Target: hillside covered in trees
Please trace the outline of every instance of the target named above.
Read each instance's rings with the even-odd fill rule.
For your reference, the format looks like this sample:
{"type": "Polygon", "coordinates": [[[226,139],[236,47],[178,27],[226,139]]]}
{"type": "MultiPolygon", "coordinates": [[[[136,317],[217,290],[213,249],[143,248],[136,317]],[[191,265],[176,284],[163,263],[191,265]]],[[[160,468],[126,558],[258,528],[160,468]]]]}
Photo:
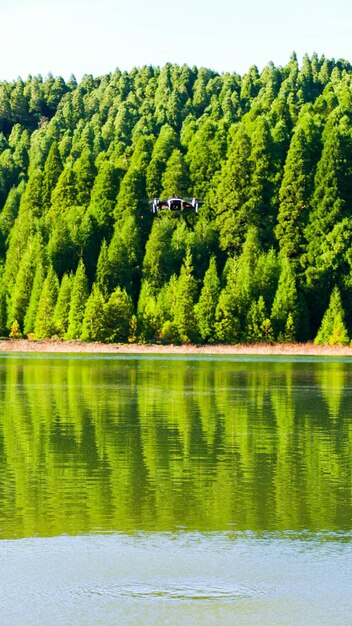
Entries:
{"type": "Polygon", "coordinates": [[[177,343],[249,342],[311,340],[323,343],[348,343],[352,332],[352,67],[348,62],[306,56],[300,64],[294,54],[284,68],[268,64],[261,73],[254,66],[243,76],[168,64],[161,69],[148,66],[98,77],[86,75],[78,85],[75,79],[36,76],[0,84],[0,331],[2,335],[118,342],[131,341],[177,343]],[[149,198],[174,195],[197,197],[205,201],[198,214],[151,213],[149,198]]]}

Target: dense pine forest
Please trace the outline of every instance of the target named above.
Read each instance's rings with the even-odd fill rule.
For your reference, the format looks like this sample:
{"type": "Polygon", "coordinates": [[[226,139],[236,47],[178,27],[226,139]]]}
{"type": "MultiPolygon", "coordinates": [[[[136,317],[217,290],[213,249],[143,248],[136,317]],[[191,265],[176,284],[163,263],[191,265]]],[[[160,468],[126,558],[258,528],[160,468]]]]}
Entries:
{"type": "Polygon", "coordinates": [[[254,65],[244,76],[169,64],[161,68],[147,66],[127,72],[117,71],[97,78],[87,75],[81,80],[37,76],[0,83],[0,334],[13,337],[77,339],[110,342],[213,343],[315,341],[319,343],[347,343],[352,335],[352,68],[346,61],[307,56],[299,63],[294,53],[285,68],[268,64],[261,73],[254,65]],[[175,195],[196,197],[204,201],[198,213],[151,212],[150,198],[175,195]]]}

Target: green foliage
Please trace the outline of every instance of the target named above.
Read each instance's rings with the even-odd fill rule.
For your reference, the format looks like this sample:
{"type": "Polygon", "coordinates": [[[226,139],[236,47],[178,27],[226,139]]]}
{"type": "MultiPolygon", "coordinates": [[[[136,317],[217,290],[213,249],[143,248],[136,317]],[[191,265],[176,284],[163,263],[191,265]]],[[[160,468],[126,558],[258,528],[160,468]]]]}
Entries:
{"type": "Polygon", "coordinates": [[[88,280],[87,279],[84,263],[83,263],[82,258],[79,262],[76,273],[73,280],[69,314],[68,321],[68,328],[65,337],[67,339],[79,339],[82,331],[82,324],[85,311],[85,307],[89,294],[88,280]]]}
{"type": "Polygon", "coordinates": [[[266,308],[263,296],[260,296],[258,300],[252,302],[247,315],[247,319],[246,336],[249,342],[254,343],[270,343],[274,340],[273,332],[270,320],[268,317],[266,308]]]}
{"type": "Polygon", "coordinates": [[[69,318],[71,299],[73,279],[71,275],[65,273],[62,278],[60,286],[56,304],[53,315],[53,321],[56,335],[63,338],[68,330],[69,318]]]}
{"type": "Polygon", "coordinates": [[[28,306],[25,316],[24,321],[24,326],[23,330],[25,335],[32,333],[34,333],[37,314],[38,306],[42,291],[43,285],[45,278],[45,270],[44,265],[42,260],[39,260],[35,271],[32,289],[28,306]]]}
{"type": "Polygon", "coordinates": [[[84,76],[81,81],[39,76],[0,84],[0,327],[9,334],[15,319],[24,335],[34,331],[41,297],[43,309],[52,310],[53,326],[37,327],[41,336],[53,333],[65,338],[96,337],[111,341],[137,337],[139,341],[206,342],[290,341],[314,338],[327,305],[326,296],[336,284],[342,291],[346,310],[352,309],[352,231],[349,207],[352,194],[352,101],[350,87],[352,68],[347,62],[305,56],[301,65],[294,54],[286,66],[277,68],[270,62],[260,74],[255,65],[243,76],[169,64],[161,68],[144,67],[126,72],[116,71],[103,77],[84,76]],[[177,194],[203,199],[199,213],[151,215],[149,199],[177,194]],[[46,299],[42,294],[49,267],[61,283],[56,305],[46,282],[46,299]],[[115,332],[112,318],[125,308],[129,326],[115,332]],[[83,280],[82,263],[87,275],[83,280]]]}
{"type": "Polygon", "coordinates": [[[209,267],[204,277],[203,285],[198,302],[195,307],[196,319],[197,319],[199,335],[203,341],[211,343],[215,341],[215,317],[220,291],[220,282],[218,277],[215,258],[213,256],[210,261],[209,267]]]}
{"type": "Polygon", "coordinates": [[[137,309],[137,326],[139,339],[146,342],[154,342],[159,339],[163,316],[160,304],[160,298],[158,299],[153,288],[146,279],[142,282],[137,309]]]}
{"type": "Polygon", "coordinates": [[[183,264],[177,283],[176,301],[173,310],[173,319],[174,325],[181,343],[193,343],[197,341],[198,336],[196,318],[194,308],[197,292],[197,285],[193,276],[192,259],[190,253],[188,253],[183,264]]]}
{"type": "Polygon", "coordinates": [[[82,331],[80,337],[82,341],[104,341],[106,328],[104,309],[105,302],[102,293],[97,285],[93,284],[91,292],[86,303],[82,327],[82,331]]]}
{"type": "Polygon", "coordinates": [[[134,319],[133,321],[134,309],[131,297],[127,294],[126,290],[117,287],[110,296],[104,307],[104,340],[108,342],[127,342],[130,336],[133,327],[134,319]]]}
{"type": "Polygon", "coordinates": [[[23,336],[20,329],[20,326],[17,320],[14,320],[11,326],[9,337],[15,339],[19,339],[23,336]]]}
{"type": "Polygon", "coordinates": [[[251,171],[250,167],[251,143],[248,134],[242,127],[238,127],[229,149],[229,156],[222,168],[214,199],[210,199],[214,201],[216,213],[216,223],[219,233],[219,239],[221,248],[226,251],[238,251],[243,243],[243,238],[249,225],[252,221],[252,217],[248,211],[248,202],[250,194],[251,171]]]}
{"type": "Polygon", "coordinates": [[[34,332],[37,339],[50,337],[55,334],[54,312],[59,289],[59,282],[56,274],[51,266],[50,266],[46,277],[43,286],[39,299],[35,323],[34,332]]]}
{"type": "Polygon", "coordinates": [[[296,336],[299,315],[298,304],[298,297],[296,283],[296,278],[289,261],[286,257],[282,257],[282,267],[278,285],[271,312],[271,322],[273,327],[275,339],[279,341],[292,341],[296,336]]]}
{"type": "Polygon", "coordinates": [[[345,323],[345,315],[342,303],[339,289],[335,286],[332,292],[330,299],[329,306],[323,317],[319,330],[314,341],[315,344],[340,345],[348,344],[349,342],[348,334],[345,323]]]}

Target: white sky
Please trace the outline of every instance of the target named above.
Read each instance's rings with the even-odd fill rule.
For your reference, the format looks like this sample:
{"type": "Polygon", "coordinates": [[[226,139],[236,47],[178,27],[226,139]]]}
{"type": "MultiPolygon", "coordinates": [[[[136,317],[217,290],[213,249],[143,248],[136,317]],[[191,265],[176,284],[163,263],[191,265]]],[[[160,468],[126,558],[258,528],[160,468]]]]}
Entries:
{"type": "Polygon", "coordinates": [[[233,71],[244,74],[253,63],[261,70],[271,60],[276,65],[285,65],[294,50],[300,61],[306,51],[310,56],[314,51],[329,58],[344,58],[352,62],[352,0],[297,0],[289,4],[275,0],[177,0],[171,3],[166,0],[66,0],[0,0],[1,31],[0,40],[0,80],[13,80],[20,76],[25,80],[29,74],[47,76],[48,72],[68,78],[73,73],[79,81],[85,72],[97,76],[117,69],[126,70],[148,64],[163,66],[165,62],[209,67],[220,72],[233,71]]]}

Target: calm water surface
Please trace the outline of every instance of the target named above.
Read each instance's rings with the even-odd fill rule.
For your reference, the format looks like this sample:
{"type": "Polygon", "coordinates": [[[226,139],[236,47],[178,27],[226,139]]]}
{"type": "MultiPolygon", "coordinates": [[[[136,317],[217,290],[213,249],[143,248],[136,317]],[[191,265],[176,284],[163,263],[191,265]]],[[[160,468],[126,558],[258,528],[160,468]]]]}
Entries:
{"type": "Polygon", "coordinates": [[[352,532],[352,361],[333,359],[153,357],[57,356],[19,356],[13,354],[0,356],[0,625],[197,624],[312,624],[351,624],[352,532]]]}

